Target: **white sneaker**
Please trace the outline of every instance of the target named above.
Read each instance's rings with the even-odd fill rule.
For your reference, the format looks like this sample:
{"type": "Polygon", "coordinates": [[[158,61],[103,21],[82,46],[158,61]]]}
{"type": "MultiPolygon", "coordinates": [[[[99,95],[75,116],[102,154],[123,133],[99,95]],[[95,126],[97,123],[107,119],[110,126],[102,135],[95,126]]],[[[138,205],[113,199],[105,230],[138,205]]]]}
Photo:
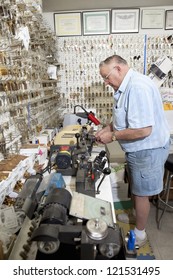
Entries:
{"type": "Polygon", "coordinates": [[[125,213],[119,214],[116,216],[118,221],[123,223],[130,224],[135,224],[136,222],[136,218],[132,212],[128,212],[130,213],[125,213]]]}

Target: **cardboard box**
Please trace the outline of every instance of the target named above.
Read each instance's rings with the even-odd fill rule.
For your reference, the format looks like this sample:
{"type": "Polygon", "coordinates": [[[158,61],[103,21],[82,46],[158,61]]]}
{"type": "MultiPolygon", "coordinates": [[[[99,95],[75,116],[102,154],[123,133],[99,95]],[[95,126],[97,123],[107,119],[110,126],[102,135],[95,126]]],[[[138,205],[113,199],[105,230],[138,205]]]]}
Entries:
{"type": "Polygon", "coordinates": [[[20,152],[21,155],[25,155],[29,156],[31,155],[35,155],[35,161],[37,161],[37,159],[40,165],[41,165],[45,163],[47,158],[48,151],[46,146],[42,145],[34,144],[26,144],[21,147],[20,152]]]}
{"type": "Polygon", "coordinates": [[[110,163],[124,163],[125,161],[125,154],[123,150],[121,148],[118,142],[119,141],[114,141],[110,143],[105,145],[105,148],[107,155],[108,158],[110,163]]]}

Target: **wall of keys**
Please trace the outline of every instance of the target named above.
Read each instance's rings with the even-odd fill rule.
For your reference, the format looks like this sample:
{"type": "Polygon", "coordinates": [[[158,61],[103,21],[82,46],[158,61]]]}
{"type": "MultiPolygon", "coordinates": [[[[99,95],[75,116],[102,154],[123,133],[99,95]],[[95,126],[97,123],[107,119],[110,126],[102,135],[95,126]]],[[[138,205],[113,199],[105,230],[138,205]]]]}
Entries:
{"type": "MultiPolygon", "coordinates": [[[[95,108],[96,110],[96,114],[104,124],[105,123],[109,122],[112,116],[112,95],[113,93],[111,87],[105,85],[99,74],[99,63],[107,57],[114,54],[120,55],[126,59],[131,67],[142,73],[149,74],[150,66],[160,57],[164,55],[168,56],[173,61],[173,37],[171,34],[165,36],[165,34],[157,36],[152,35],[130,34],[110,34],[112,35],[89,36],[63,37],[58,37],[58,60],[60,64],[59,73],[60,77],[60,81],[58,84],[59,92],[65,96],[66,100],[66,112],[73,112],[73,107],[78,104],[83,105],[88,110],[95,108]]],[[[172,95],[173,81],[173,70],[169,74],[166,80],[162,86],[161,91],[163,90],[165,97],[165,90],[169,96],[172,95]]]]}
{"type": "MultiPolygon", "coordinates": [[[[28,141],[39,133],[43,128],[50,127],[57,127],[62,121],[63,113],[73,113],[75,105],[80,104],[88,111],[94,109],[98,118],[104,123],[109,122],[112,116],[112,97],[113,93],[111,87],[105,85],[99,74],[99,63],[107,57],[113,54],[118,54],[127,59],[130,66],[142,73],[148,74],[150,67],[159,57],[166,55],[173,61],[173,34],[156,35],[130,34],[115,34],[95,36],[84,36],[56,37],[42,16],[41,4],[41,0],[1,0],[0,7],[0,159],[10,153],[18,152],[22,144],[28,141]],[[51,76],[47,69],[53,65],[56,69],[56,75],[51,76]]],[[[168,74],[166,79],[160,90],[163,95],[163,99],[165,104],[172,102],[173,97],[173,69],[168,74]]]]}
{"type": "Polygon", "coordinates": [[[39,4],[40,0],[31,1],[13,0],[2,0],[0,4],[0,155],[6,156],[9,152],[18,152],[22,143],[27,142],[32,136],[37,134],[43,128],[57,126],[61,110],[61,101],[59,93],[57,89],[57,78],[51,78],[48,74],[48,67],[51,65],[57,65],[56,55],[57,51],[57,41],[54,35],[43,19],[41,9],[39,4]]]}

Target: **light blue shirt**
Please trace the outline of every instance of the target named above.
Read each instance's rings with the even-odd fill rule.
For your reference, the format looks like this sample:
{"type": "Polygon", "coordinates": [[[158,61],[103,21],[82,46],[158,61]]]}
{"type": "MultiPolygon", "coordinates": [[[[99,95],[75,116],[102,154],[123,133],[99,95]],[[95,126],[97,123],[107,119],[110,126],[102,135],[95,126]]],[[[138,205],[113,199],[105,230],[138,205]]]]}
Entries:
{"type": "Polygon", "coordinates": [[[170,133],[167,121],[165,117],[161,96],[159,91],[157,87],[152,80],[148,77],[130,68],[119,88],[119,90],[114,93],[113,120],[113,125],[116,130],[122,130],[128,128],[136,129],[145,127],[152,126],[152,131],[150,135],[142,139],[136,140],[124,141],[126,140],[118,140],[122,148],[126,152],[132,152],[147,149],[157,148],[162,147],[169,141],[170,133]]]}

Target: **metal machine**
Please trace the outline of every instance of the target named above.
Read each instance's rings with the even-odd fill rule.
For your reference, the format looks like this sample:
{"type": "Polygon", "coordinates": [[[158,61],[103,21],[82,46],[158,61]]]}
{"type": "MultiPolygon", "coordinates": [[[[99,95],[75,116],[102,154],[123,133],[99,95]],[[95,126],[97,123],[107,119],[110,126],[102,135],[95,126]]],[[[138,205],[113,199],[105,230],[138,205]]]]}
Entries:
{"type": "Polygon", "coordinates": [[[95,138],[91,129],[86,126],[77,125],[79,126],[71,126],[69,131],[69,127],[62,130],[51,147],[49,157],[48,165],[43,169],[41,173],[30,177],[26,182],[22,192],[16,202],[15,207],[16,211],[23,211],[26,216],[14,247],[11,254],[10,259],[79,259],[126,259],[124,241],[121,230],[118,225],[114,223],[111,203],[97,198],[94,196],[100,192],[100,186],[106,177],[110,172],[109,164],[105,151],[96,154],[95,158],[91,158],[92,150],[95,138]],[[67,189],[63,177],[64,175],[76,177],[75,180],[76,189],[73,193],[67,189]],[[53,167],[55,171],[51,174],[53,167]],[[46,177],[44,172],[48,172],[46,177]],[[98,184],[96,189],[96,181],[98,184]]]}
{"type": "Polygon", "coordinates": [[[77,125],[70,125],[61,130],[57,135],[54,140],[54,144],[50,148],[49,160],[48,164],[48,168],[50,168],[53,162],[57,171],[63,175],[71,176],[75,176],[78,168],[79,161],[84,157],[88,160],[91,155],[92,148],[95,141],[95,138],[93,134],[93,130],[88,126],[84,125],[85,126],[77,125]]]}
{"type": "Polygon", "coordinates": [[[38,227],[33,231],[30,241],[36,241],[38,246],[38,250],[36,258],[41,259],[45,258],[46,256],[50,259],[113,259],[124,258],[123,251],[122,240],[120,230],[117,224],[114,224],[113,219],[111,205],[109,202],[78,193],[74,192],[72,197],[68,190],[64,188],[55,188],[50,192],[42,206],[38,211],[40,216],[38,227]]]}
{"type": "MultiPolygon", "coordinates": [[[[21,210],[18,203],[16,206],[16,211],[24,211],[26,215],[23,225],[19,233],[11,254],[9,259],[83,259],[125,259],[123,240],[121,230],[118,225],[114,223],[112,208],[110,202],[77,192],[71,193],[66,187],[60,175],[57,186],[53,183],[55,178],[50,179],[46,189],[44,187],[44,179],[41,181],[40,186],[36,185],[36,189],[32,189],[35,196],[34,203],[27,197],[21,210]]],[[[28,196],[32,199],[32,193],[28,196]]]]}
{"type": "MultiPolygon", "coordinates": [[[[46,169],[51,172],[52,165],[56,170],[56,172],[60,173],[65,176],[76,176],[76,191],[92,196],[95,196],[96,192],[95,187],[95,183],[100,177],[102,173],[104,177],[111,172],[109,168],[106,153],[105,151],[101,151],[100,153],[96,155],[94,160],[91,159],[91,155],[95,139],[93,131],[90,126],[71,125],[66,127],[55,137],[54,144],[50,148],[49,161],[46,169]]],[[[98,187],[97,191],[98,193],[99,189],[98,187]]]]}

